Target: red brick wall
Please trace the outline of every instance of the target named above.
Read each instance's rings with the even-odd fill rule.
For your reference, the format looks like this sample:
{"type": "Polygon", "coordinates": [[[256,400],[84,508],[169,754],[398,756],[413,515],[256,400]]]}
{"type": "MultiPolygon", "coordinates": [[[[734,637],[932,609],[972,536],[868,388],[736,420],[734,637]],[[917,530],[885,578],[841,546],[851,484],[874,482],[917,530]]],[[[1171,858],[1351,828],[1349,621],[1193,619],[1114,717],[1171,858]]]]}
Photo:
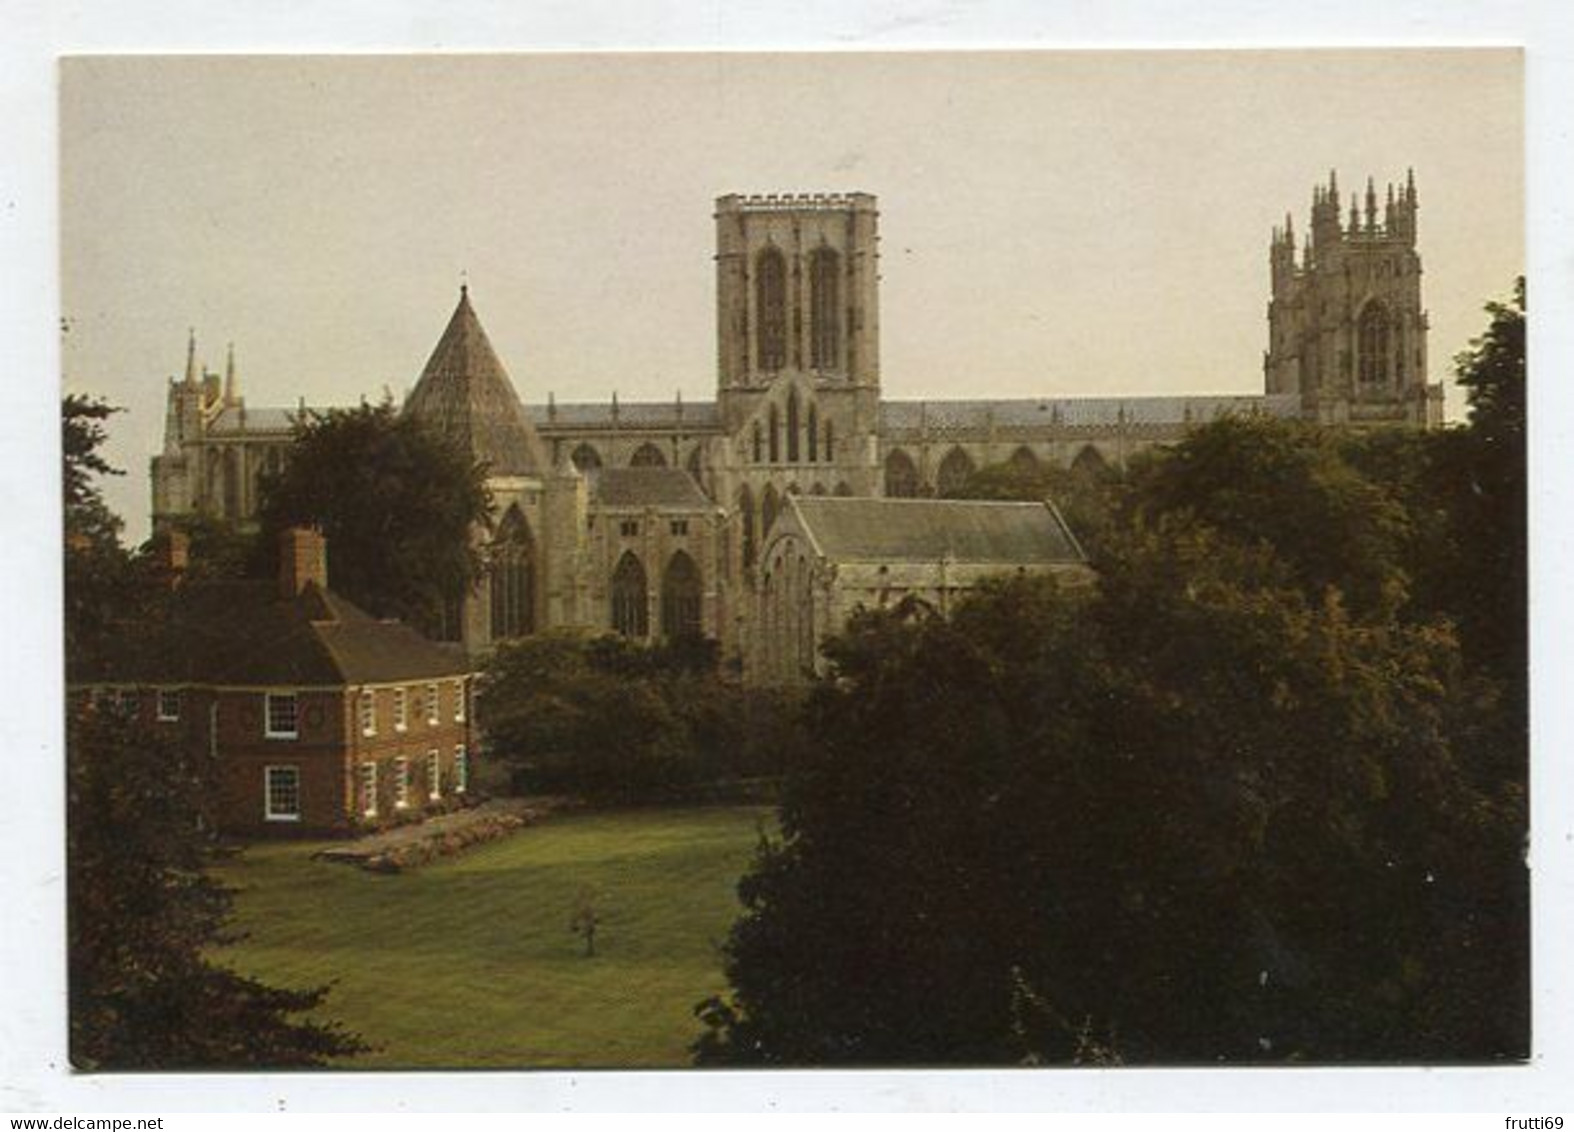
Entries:
{"type": "MultiPolygon", "coordinates": [[[[157,689],[136,689],[140,721],[175,737],[201,761],[215,751],[213,819],[225,833],[239,837],[314,836],[342,834],[419,815],[425,808],[453,803],[455,747],[462,744],[470,757],[473,782],[476,742],[468,703],[464,721],[455,721],[456,687],[452,677],[440,679],[438,724],[428,724],[425,699],[427,680],[405,685],[409,704],[406,729],[395,730],[391,687],[376,688],[377,735],[361,735],[358,691],[341,689],[297,690],[297,735],[293,738],[270,738],[265,734],[266,704],[265,692],[184,688],[178,721],[157,721],[157,689]],[[269,820],[266,815],[266,767],[296,766],[300,785],[300,820],[269,820]],[[360,810],[358,765],[366,760],[378,763],[379,807],[375,819],[363,820],[360,810]],[[396,759],[402,756],[411,760],[409,806],[402,810],[395,807],[396,759]],[[435,748],[440,757],[441,799],[435,803],[429,796],[426,755],[435,748]]],[[[110,690],[118,706],[120,688],[110,690]]]]}
{"type": "Polygon", "coordinates": [[[402,731],[395,729],[394,687],[375,687],[376,735],[362,735],[358,694],[348,698],[351,756],[346,769],[346,783],[356,821],[364,825],[380,826],[419,814],[424,809],[441,804],[451,804],[456,793],[453,788],[455,746],[463,744],[470,756],[473,774],[475,739],[468,704],[464,721],[455,721],[456,687],[452,677],[438,680],[438,712],[436,725],[428,723],[425,697],[427,680],[404,685],[407,698],[407,727],[402,731]],[[374,818],[362,818],[359,791],[359,765],[370,761],[377,764],[378,807],[374,818]],[[397,807],[397,759],[407,758],[411,772],[407,807],[397,807]],[[436,749],[440,762],[441,798],[432,801],[427,771],[428,753],[436,749]]]}
{"type": "Polygon", "coordinates": [[[218,754],[217,783],[219,806],[217,820],[226,832],[238,835],[288,836],[344,832],[350,827],[347,795],[344,786],[346,758],[344,715],[345,692],[337,690],[297,690],[297,738],[269,738],[264,734],[265,696],[261,691],[224,691],[217,693],[216,733],[218,754]],[[298,767],[300,776],[301,816],[298,821],[267,820],[265,808],[265,768],[274,765],[298,767]]]}

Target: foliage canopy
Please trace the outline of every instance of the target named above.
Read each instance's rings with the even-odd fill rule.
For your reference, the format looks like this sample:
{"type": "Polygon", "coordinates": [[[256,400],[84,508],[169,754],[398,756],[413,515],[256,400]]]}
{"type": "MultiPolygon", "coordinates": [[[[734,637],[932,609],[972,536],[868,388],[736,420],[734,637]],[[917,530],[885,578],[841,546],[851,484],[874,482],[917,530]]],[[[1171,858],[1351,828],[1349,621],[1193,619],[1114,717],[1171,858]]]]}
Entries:
{"type": "MultiPolygon", "coordinates": [[[[784,785],[780,842],[766,842],[739,890],[747,909],[725,946],[732,995],[702,1003],[697,1059],[708,1064],[937,1064],[1022,1062],[1479,1061],[1528,1057],[1528,930],[1524,734],[1523,303],[1491,305],[1491,329],[1459,363],[1473,405],[1469,427],[1425,434],[1349,436],[1265,420],[1222,420],[1093,488],[1112,519],[1098,537],[1099,584],[1090,592],[1062,592],[1043,579],[1006,580],[963,601],[949,620],[899,610],[859,615],[826,650],[832,669],[808,702],[808,744],[784,785]]],[[[974,477],[978,492],[1041,491],[1018,468],[974,477]]]]}
{"type": "Polygon", "coordinates": [[[376,616],[401,618],[430,631],[440,625],[444,610],[476,584],[483,568],[471,534],[489,522],[490,498],[485,486],[485,469],[419,421],[397,413],[390,400],[377,405],[330,411],[303,427],[280,474],[264,478],[259,516],[263,549],[276,549],[278,534],[288,526],[305,525],[320,527],[328,543],[333,589],[376,616]]]}

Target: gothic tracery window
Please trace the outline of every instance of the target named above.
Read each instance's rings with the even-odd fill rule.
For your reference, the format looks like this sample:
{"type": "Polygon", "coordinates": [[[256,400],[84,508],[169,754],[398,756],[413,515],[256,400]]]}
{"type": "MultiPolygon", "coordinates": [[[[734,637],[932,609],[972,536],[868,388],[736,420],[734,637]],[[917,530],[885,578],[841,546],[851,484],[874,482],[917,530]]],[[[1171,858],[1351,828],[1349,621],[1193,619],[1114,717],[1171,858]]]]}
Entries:
{"type": "Polygon", "coordinates": [[[1072,462],[1071,471],[1086,475],[1097,475],[1107,471],[1108,467],[1107,463],[1103,456],[1092,444],[1084,446],[1072,462]]]}
{"type": "Polygon", "coordinates": [[[1013,470],[1024,474],[1037,472],[1039,468],[1039,461],[1031,449],[1024,445],[1017,448],[1012,454],[1008,462],[1013,470]]]}
{"type": "Polygon", "coordinates": [[[779,498],[774,485],[767,485],[762,498],[760,531],[762,538],[768,537],[779,509],[779,498]]]}
{"type": "Polygon", "coordinates": [[[1390,332],[1390,320],[1383,304],[1373,301],[1366,306],[1359,318],[1357,334],[1358,368],[1359,380],[1364,384],[1378,384],[1387,382],[1389,378],[1390,332]]]}
{"type": "Polygon", "coordinates": [[[820,248],[813,253],[810,263],[811,361],[814,369],[828,369],[837,366],[840,345],[840,299],[839,295],[840,267],[838,252],[828,248],[820,248]]]}
{"type": "Polygon", "coordinates": [[[800,405],[797,391],[795,389],[790,392],[787,404],[786,416],[787,424],[787,458],[789,463],[798,463],[800,456],[800,405]]]}
{"type": "Polygon", "coordinates": [[[612,580],[612,628],[620,635],[642,640],[649,635],[649,620],[646,572],[638,557],[631,552],[625,552],[617,563],[612,580]]]}
{"type": "Polygon", "coordinates": [[[784,257],[777,248],[768,248],[759,255],[756,265],[757,348],[759,368],[767,372],[779,371],[785,365],[787,334],[786,303],[786,269],[784,257]]]}
{"type": "Polygon", "coordinates": [[[893,498],[913,498],[919,495],[919,478],[917,469],[910,457],[900,449],[895,449],[887,456],[885,471],[885,496],[893,498]]]}
{"type": "Polygon", "coordinates": [[[670,640],[700,636],[702,629],[702,581],[699,569],[688,554],[680,550],[674,554],[668,564],[663,577],[661,603],[662,636],[670,640]]]}
{"type": "Polygon", "coordinates": [[[940,464],[937,474],[937,492],[940,496],[950,498],[955,497],[975,470],[974,462],[961,447],[953,447],[940,464]]]}
{"type": "Polygon", "coordinates": [[[806,435],[807,441],[807,460],[812,463],[817,462],[819,458],[819,430],[817,409],[815,405],[811,404],[808,410],[806,435]]]}
{"type": "Polygon", "coordinates": [[[746,483],[740,490],[738,505],[741,522],[743,564],[745,568],[753,567],[755,561],[756,533],[756,520],[753,493],[746,483]]]}
{"type": "Polygon", "coordinates": [[[641,445],[633,454],[630,461],[630,467],[667,467],[667,460],[660,448],[652,443],[648,442],[641,445]]]}
{"type": "Polygon", "coordinates": [[[573,451],[570,458],[577,470],[585,474],[598,470],[602,467],[602,460],[598,451],[588,443],[581,443],[573,451]]]}
{"type": "Polygon", "coordinates": [[[534,632],[535,551],[533,538],[524,515],[516,505],[507,511],[491,548],[490,596],[491,637],[496,641],[515,638],[534,632]]]}
{"type": "Polygon", "coordinates": [[[769,435],[768,440],[769,462],[773,464],[780,462],[780,416],[776,405],[772,403],[769,409],[769,435]]]}

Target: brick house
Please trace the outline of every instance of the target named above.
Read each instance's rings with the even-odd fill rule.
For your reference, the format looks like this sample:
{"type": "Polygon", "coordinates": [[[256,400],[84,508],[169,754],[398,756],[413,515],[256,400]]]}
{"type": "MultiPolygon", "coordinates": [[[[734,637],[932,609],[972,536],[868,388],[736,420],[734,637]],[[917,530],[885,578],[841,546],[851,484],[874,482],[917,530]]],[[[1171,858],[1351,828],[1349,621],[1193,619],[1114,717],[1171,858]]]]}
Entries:
{"type": "Polygon", "coordinates": [[[326,542],[318,532],[297,529],[285,533],[278,581],[184,579],[186,547],[180,534],[166,535],[170,588],[160,625],[130,634],[97,671],[73,671],[70,684],[79,704],[124,711],[212,760],[215,787],[213,818],[225,833],[246,837],[344,834],[377,827],[463,800],[470,788],[475,736],[471,698],[472,668],[461,649],[434,643],[401,622],[377,620],[327,588],[326,542]]]}

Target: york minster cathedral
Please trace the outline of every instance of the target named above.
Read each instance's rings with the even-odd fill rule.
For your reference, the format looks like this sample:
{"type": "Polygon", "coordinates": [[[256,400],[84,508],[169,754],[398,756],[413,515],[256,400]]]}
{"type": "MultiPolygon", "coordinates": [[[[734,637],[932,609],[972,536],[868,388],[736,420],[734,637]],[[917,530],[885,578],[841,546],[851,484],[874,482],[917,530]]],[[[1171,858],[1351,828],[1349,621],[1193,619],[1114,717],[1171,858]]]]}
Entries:
{"type": "MultiPolygon", "coordinates": [[[[819,646],[856,609],[913,597],[940,610],[983,577],[1004,572],[1049,572],[1075,584],[1088,574],[1082,550],[1052,504],[968,502],[950,498],[974,471],[989,465],[1119,467],[1136,451],[1177,440],[1193,427],[1229,414],[1301,418],[1341,427],[1432,427],[1441,421],[1442,387],[1428,382],[1413,177],[1379,195],[1371,181],[1345,212],[1335,176],[1314,190],[1310,227],[1298,247],[1290,216],[1272,235],[1264,391],[1261,395],[893,401],[881,397],[878,209],[867,193],[727,195],[715,201],[717,388],[714,402],[525,403],[490,343],[466,288],[402,410],[449,436],[486,467],[496,515],[484,536],[489,575],[452,619],[451,636],[475,655],[499,641],[558,626],[617,632],[642,640],[707,635],[754,681],[789,682],[816,668],[819,646]]],[[[198,512],[245,524],[257,511],[260,476],[285,461],[293,435],[313,410],[247,407],[231,355],[221,375],[199,364],[192,340],[183,378],[170,380],[163,452],[152,460],[154,529],[198,512]]]]}

